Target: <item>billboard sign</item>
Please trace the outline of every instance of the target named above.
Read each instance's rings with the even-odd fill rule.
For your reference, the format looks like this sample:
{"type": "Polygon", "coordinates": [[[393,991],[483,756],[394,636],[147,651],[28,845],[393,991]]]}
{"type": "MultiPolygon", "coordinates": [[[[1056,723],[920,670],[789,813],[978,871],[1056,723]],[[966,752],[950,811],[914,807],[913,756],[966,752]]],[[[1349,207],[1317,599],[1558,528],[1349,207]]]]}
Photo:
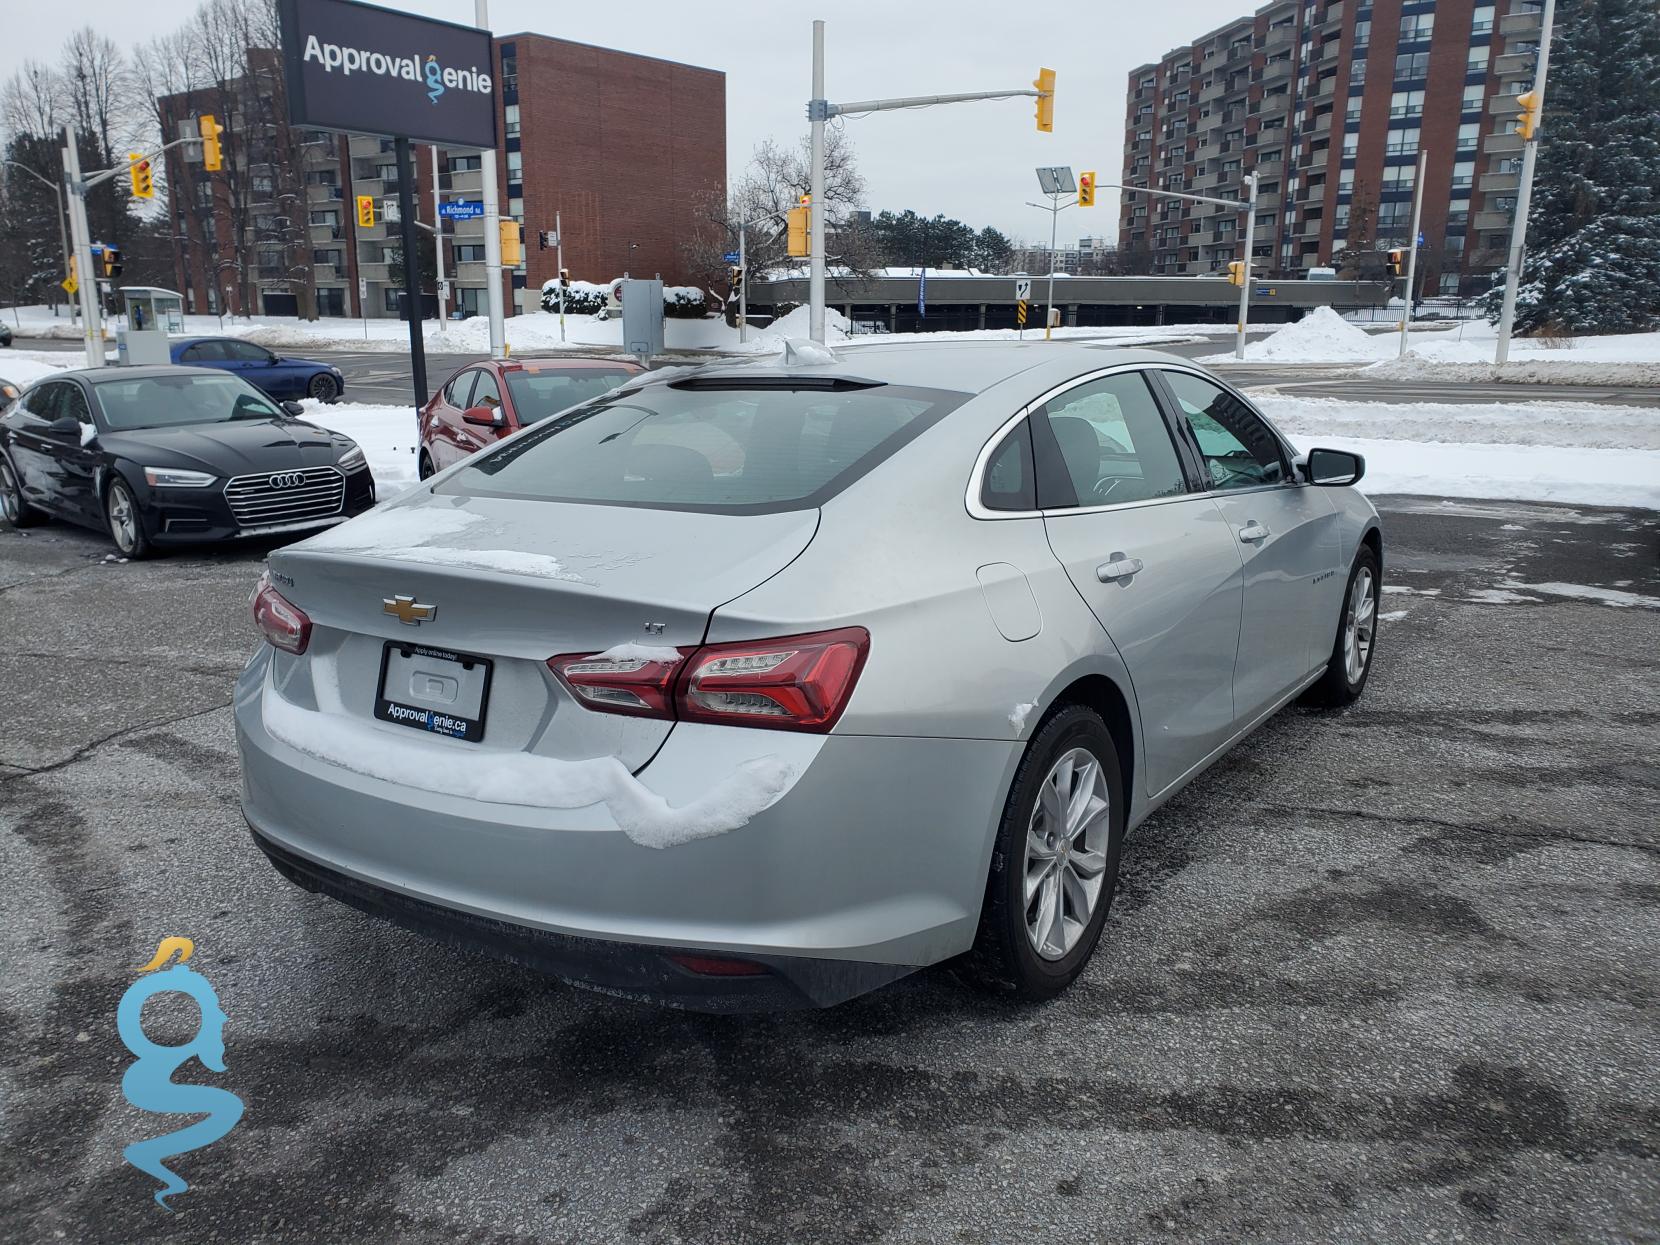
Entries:
{"type": "Polygon", "coordinates": [[[398,137],[458,147],[494,148],[496,140],[496,101],[492,39],[487,31],[347,0],[279,0],[290,121],[297,126],[398,137]]]}

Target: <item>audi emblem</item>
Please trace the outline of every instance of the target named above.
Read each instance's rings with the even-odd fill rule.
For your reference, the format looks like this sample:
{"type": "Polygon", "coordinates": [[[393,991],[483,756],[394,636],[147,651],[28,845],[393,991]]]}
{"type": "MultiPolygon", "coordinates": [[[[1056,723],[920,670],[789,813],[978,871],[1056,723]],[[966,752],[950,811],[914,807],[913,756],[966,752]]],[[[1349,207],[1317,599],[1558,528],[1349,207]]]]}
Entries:
{"type": "Polygon", "coordinates": [[[303,486],[305,482],[305,475],[300,472],[286,472],[274,474],[269,477],[268,486],[274,489],[289,489],[303,486]]]}

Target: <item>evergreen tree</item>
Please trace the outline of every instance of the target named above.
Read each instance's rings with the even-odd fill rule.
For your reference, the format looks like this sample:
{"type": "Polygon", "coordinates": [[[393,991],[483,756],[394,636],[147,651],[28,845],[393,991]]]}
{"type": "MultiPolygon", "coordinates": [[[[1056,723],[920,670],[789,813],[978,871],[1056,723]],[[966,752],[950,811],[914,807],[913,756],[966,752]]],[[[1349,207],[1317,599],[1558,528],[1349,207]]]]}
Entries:
{"type": "MultiPolygon", "coordinates": [[[[1627,332],[1660,329],[1660,13],[1653,0],[1559,0],[1529,221],[1528,244],[1517,301],[1516,331],[1627,332]]],[[[1483,301],[1491,320],[1499,319],[1504,273],[1483,301]]]]}

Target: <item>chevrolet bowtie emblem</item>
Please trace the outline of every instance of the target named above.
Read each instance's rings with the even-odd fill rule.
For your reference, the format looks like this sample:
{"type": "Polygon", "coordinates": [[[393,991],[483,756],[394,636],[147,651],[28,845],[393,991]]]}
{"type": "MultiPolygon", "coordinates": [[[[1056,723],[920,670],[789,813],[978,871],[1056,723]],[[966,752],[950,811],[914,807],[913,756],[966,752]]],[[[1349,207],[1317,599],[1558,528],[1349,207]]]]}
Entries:
{"type": "Polygon", "coordinates": [[[398,618],[401,623],[414,626],[434,618],[436,613],[436,606],[419,603],[411,596],[398,595],[392,598],[383,599],[383,612],[398,618]]]}

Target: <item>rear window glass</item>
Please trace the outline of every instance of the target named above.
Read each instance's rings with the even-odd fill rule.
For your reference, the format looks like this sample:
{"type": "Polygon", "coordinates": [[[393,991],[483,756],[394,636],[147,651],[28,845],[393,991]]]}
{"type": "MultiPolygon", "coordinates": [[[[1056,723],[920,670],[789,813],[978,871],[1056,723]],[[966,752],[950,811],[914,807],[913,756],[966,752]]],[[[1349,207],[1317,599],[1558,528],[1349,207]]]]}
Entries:
{"type": "Polygon", "coordinates": [[[756,513],[817,507],[965,400],[963,393],[883,385],[856,389],[765,387],[677,387],[655,384],[620,391],[553,419],[474,458],[438,488],[438,492],[731,513],[756,513]]]}
{"type": "Polygon", "coordinates": [[[636,373],[622,369],[583,368],[564,371],[508,372],[507,377],[517,418],[522,423],[533,423],[604,394],[618,387],[636,373]]]}

